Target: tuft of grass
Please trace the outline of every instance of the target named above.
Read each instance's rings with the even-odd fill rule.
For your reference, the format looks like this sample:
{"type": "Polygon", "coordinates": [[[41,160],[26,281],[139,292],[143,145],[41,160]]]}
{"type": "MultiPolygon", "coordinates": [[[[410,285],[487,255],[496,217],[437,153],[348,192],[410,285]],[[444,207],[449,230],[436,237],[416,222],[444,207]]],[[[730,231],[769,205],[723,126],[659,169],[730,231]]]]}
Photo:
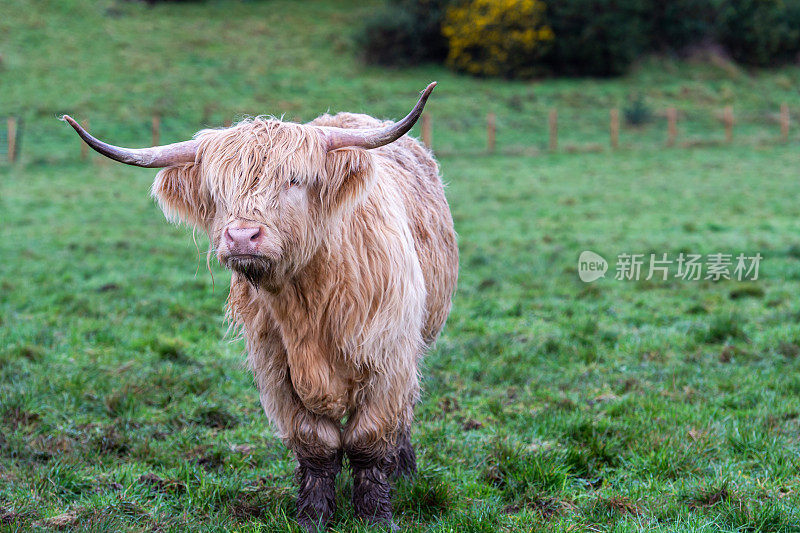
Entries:
{"type": "Polygon", "coordinates": [[[265,519],[275,515],[292,515],[294,500],[292,491],[284,487],[280,487],[260,485],[255,485],[241,490],[229,504],[229,512],[235,517],[242,520],[259,519],[265,519]]]}
{"type": "Polygon", "coordinates": [[[700,343],[714,344],[724,342],[742,340],[746,340],[747,336],[743,328],[744,321],[737,313],[723,313],[712,316],[706,329],[697,330],[696,341],[700,343]]]}
{"type": "Polygon", "coordinates": [[[160,336],[152,342],[151,348],[156,355],[161,359],[181,363],[186,363],[190,361],[188,354],[189,344],[181,338],[160,336]]]}
{"type": "Polygon", "coordinates": [[[764,288],[756,284],[748,283],[736,287],[730,291],[729,296],[730,300],[737,300],[743,298],[763,298],[765,294],[764,288]]]}
{"type": "Polygon", "coordinates": [[[216,405],[202,405],[194,413],[192,419],[195,423],[200,424],[209,428],[221,430],[233,428],[239,424],[239,419],[233,414],[224,408],[216,405]]]}
{"type": "Polygon", "coordinates": [[[524,507],[533,506],[540,501],[542,495],[561,494],[572,480],[570,468],[563,455],[552,452],[532,452],[527,450],[518,443],[506,438],[498,438],[493,440],[487,454],[484,478],[498,489],[506,503],[524,507]]]}
{"type": "Polygon", "coordinates": [[[693,508],[702,508],[713,507],[729,501],[733,500],[734,496],[727,482],[720,485],[709,488],[702,488],[691,494],[686,499],[688,505],[693,508]]]}
{"type": "Polygon", "coordinates": [[[768,500],[764,501],[754,498],[727,500],[719,506],[719,521],[722,526],[731,530],[764,533],[800,531],[800,526],[798,522],[796,509],[789,512],[776,502],[768,500]]]}
{"type": "Polygon", "coordinates": [[[778,353],[787,359],[796,359],[800,354],[800,345],[797,344],[797,342],[788,342],[784,341],[779,344],[777,350],[778,353]]]}
{"type": "Polygon", "coordinates": [[[439,469],[425,469],[420,471],[411,479],[399,479],[395,487],[394,508],[403,513],[407,513],[422,521],[434,520],[448,515],[456,504],[457,496],[451,483],[445,477],[443,472],[439,469]]]}
{"type": "Polygon", "coordinates": [[[148,473],[141,476],[137,479],[138,484],[149,487],[152,491],[160,493],[184,493],[187,489],[186,484],[181,481],[173,479],[164,479],[153,473],[148,473]]]}

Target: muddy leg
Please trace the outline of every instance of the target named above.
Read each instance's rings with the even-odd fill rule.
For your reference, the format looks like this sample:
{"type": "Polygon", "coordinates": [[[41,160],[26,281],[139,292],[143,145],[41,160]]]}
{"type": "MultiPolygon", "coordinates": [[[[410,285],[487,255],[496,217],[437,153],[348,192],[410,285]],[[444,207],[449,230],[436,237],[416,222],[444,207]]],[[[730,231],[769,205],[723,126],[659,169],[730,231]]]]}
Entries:
{"type": "Polygon", "coordinates": [[[335,510],[335,478],[341,468],[342,453],[341,430],[339,422],[312,413],[302,404],[292,386],[284,347],[277,330],[262,331],[258,344],[248,346],[249,358],[260,394],[261,403],[267,415],[275,426],[279,437],[295,454],[298,462],[297,477],[299,488],[297,507],[297,520],[307,531],[318,531],[323,529],[335,510]]]}
{"type": "Polygon", "coordinates": [[[398,439],[396,454],[393,461],[393,475],[395,478],[404,477],[412,478],[417,471],[415,452],[410,440],[410,431],[404,431],[398,439]]]}
{"type": "Polygon", "coordinates": [[[391,459],[356,449],[348,449],[347,452],[351,467],[353,478],[353,489],[352,500],[356,515],[366,520],[372,524],[381,524],[389,526],[393,531],[395,527],[392,520],[391,495],[391,488],[389,478],[393,466],[391,459]]]}
{"type": "Polygon", "coordinates": [[[298,465],[297,478],[299,489],[297,504],[297,519],[299,524],[309,532],[323,531],[328,521],[335,511],[335,479],[341,468],[342,453],[340,452],[325,456],[304,455],[302,452],[297,454],[298,465]]]}
{"type": "Polygon", "coordinates": [[[390,478],[400,467],[404,473],[414,469],[413,451],[407,437],[401,437],[405,432],[399,431],[397,427],[410,427],[411,410],[407,407],[401,407],[398,401],[398,408],[389,416],[385,416],[385,411],[379,411],[374,408],[380,404],[366,404],[350,418],[344,432],[344,448],[349,460],[353,477],[353,490],[352,499],[356,514],[371,523],[384,525],[392,530],[396,529],[392,519],[391,492],[390,478]],[[403,451],[401,461],[398,446],[401,442],[403,451]]]}

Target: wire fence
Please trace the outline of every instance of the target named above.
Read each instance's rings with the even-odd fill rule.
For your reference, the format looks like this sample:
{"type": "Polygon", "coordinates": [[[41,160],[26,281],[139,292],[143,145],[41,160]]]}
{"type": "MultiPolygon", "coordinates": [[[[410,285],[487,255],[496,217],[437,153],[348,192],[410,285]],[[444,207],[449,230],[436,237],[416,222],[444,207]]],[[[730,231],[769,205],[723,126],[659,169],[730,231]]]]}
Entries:
{"type": "MultiPolygon", "coordinates": [[[[644,150],[732,144],[750,146],[764,144],[797,142],[800,138],[800,128],[791,127],[800,117],[800,110],[793,111],[785,104],[777,108],[739,109],[730,106],[719,108],[698,107],[665,108],[633,121],[625,109],[580,108],[521,110],[516,114],[490,112],[484,115],[440,115],[428,111],[412,131],[438,154],[445,157],[490,154],[531,156],[549,152],[574,153],[610,150],[644,150]]],[[[0,163],[7,165],[33,163],[61,163],[71,161],[88,161],[94,156],[69,127],[56,121],[56,113],[26,123],[18,115],[0,117],[0,163]]],[[[192,122],[184,117],[153,115],[149,117],[122,119],[96,114],[90,117],[76,117],[93,135],[118,145],[138,147],[186,140],[201,128],[230,126],[231,121],[205,115],[192,122]]]]}

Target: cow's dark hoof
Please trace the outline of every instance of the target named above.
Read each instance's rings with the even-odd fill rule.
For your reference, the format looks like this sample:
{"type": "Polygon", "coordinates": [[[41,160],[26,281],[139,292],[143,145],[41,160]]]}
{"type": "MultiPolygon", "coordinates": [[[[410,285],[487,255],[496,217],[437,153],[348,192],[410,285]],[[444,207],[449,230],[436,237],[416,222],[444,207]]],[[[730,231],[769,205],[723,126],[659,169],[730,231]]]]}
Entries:
{"type": "Polygon", "coordinates": [[[336,476],[341,469],[341,454],[326,458],[306,457],[298,456],[299,467],[297,473],[299,485],[299,490],[297,504],[297,521],[306,531],[313,532],[323,531],[336,508],[335,499],[335,482],[336,476]]]}

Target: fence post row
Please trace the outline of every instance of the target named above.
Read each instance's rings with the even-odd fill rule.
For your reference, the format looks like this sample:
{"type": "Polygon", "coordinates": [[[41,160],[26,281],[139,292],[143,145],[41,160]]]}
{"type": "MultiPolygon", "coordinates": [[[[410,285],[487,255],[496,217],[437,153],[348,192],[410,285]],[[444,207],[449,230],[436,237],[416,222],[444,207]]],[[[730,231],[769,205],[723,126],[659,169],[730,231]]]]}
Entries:
{"type": "Polygon", "coordinates": [[[487,129],[487,149],[489,153],[495,153],[496,137],[496,117],[495,113],[491,112],[487,114],[487,121],[486,125],[487,129]]]}
{"type": "MultiPolygon", "coordinates": [[[[85,161],[88,157],[88,145],[79,138],[80,143],[81,159],[85,161]]],[[[90,129],[89,125],[90,123],[88,118],[81,122],[81,126],[87,131],[90,129]]]]}
{"type": "Polygon", "coordinates": [[[610,110],[610,142],[612,149],[617,149],[619,145],[619,110],[615,108],[610,110]]]}
{"type": "Polygon", "coordinates": [[[160,125],[161,123],[160,116],[156,114],[152,118],[151,130],[152,138],[152,142],[151,146],[156,146],[160,145],[160,125]]]}
{"type": "MultiPolygon", "coordinates": [[[[7,133],[7,159],[10,164],[16,161],[19,151],[19,119],[14,116],[9,116],[6,121],[7,133]]],[[[619,149],[620,119],[620,110],[612,107],[609,111],[609,141],[612,149],[619,149]]],[[[667,147],[676,146],[678,113],[676,107],[670,107],[666,109],[667,129],[667,147]]],[[[488,112],[486,118],[486,131],[487,153],[496,153],[496,113],[488,112]]],[[[786,102],[780,104],[779,122],[781,142],[788,143],[790,126],[790,109],[786,102]]],[[[549,151],[558,151],[558,109],[550,109],[549,114],[549,151]]],[[[725,130],[725,143],[733,143],[733,130],[735,123],[733,106],[724,106],[722,117],[725,130]]],[[[430,113],[422,115],[421,128],[422,141],[427,148],[433,149],[432,117],[430,113]]],[[[160,145],[161,116],[154,113],[151,124],[152,146],[160,145]]],[[[85,162],[89,156],[88,144],[80,141],[80,156],[85,162]]],[[[90,123],[88,118],[80,122],[83,128],[89,131],[90,123]]],[[[226,128],[231,126],[231,119],[224,122],[226,128]]]]}
{"type": "Polygon", "coordinates": [[[725,139],[726,143],[731,143],[733,139],[733,127],[734,123],[733,106],[725,106],[723,113],[723,119],[725,126],[725,139]]]}
{"type": "Polygon", "coordinates": [[[671,147],[675,145],[677,136],[677,110],[673,107],[669,107],[666,112],[667,116],[668,129],[667,146],[671,147]]]}
{"type": "Polygon", "coordinates": [[[432,149],[432,132],[431,117],[430,112],[422,115],[422,137],[423,143],[427,148],[432,149]]]}
{"type": "Polygon", "coordinates": [[[789,109],[787,103],[782,103],[780,107],[780,116],[781,138],[784,143],[788,142],[789,129],[790,121],[789,109]]]}
{"type": "Polygon", "coordinates": [[[7,120],[7,156],[9,163],[14,163],[16,158],[17,142],[17,118],[9,116],[7,120]]]}

